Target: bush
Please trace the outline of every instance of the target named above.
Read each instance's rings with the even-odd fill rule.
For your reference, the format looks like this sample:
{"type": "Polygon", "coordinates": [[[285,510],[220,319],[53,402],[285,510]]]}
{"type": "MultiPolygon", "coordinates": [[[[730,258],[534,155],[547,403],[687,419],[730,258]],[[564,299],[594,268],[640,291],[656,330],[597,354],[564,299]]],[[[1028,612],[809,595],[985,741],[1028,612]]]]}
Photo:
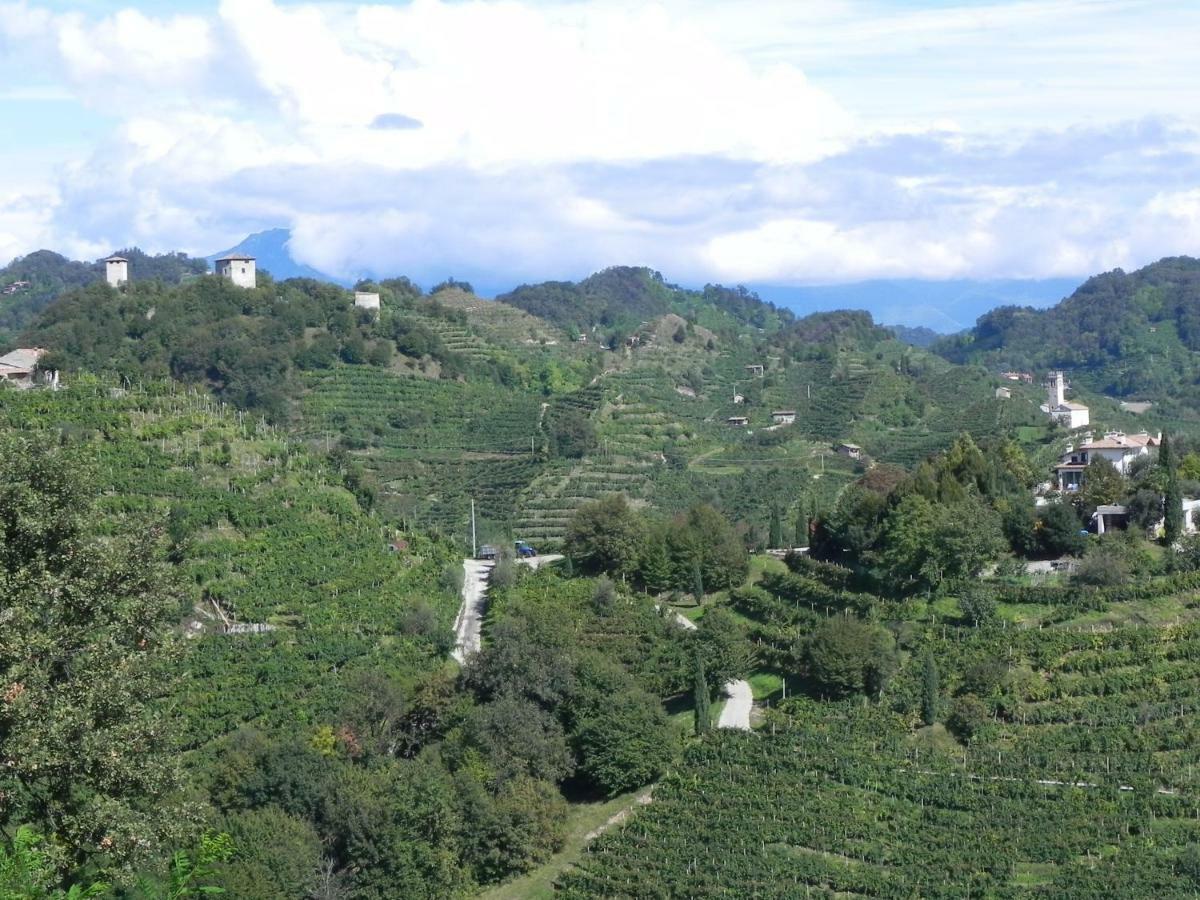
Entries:
{"type": "Polygon", "coordinates": [[[976,696],[969,694],[954,699],[950,713],[946,720],[946,726],[959,740],[969,741],[988,720],[989,715],[987,706],[976,696]]]}

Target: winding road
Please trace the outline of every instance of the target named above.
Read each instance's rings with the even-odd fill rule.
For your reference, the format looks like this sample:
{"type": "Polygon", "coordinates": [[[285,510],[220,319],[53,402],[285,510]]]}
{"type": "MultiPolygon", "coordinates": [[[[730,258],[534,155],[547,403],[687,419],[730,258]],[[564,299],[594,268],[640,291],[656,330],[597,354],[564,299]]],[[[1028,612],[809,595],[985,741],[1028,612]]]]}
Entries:
{"type": "MultiPolygon", "coordinates": [[[[750,730],[750,714],[753,703],[753,693],[748,681],[739,679],[725,684],[723,689],[728,699],[718,718],[717,727],[733,729],[750,730]]],[[[674,620],[686,630],[696,630],[696,624],[679,613],[673,612],[674,620]]],[[[662,609],[657,603],[656,608],[662,609]]]]}
{"type": "MultiPolygon", "coordinates": [[[[456,643],[452,653],[453,658],[461,664],[465,663],[468,656],[479,651],[481,644],[481,624],[486,605],[487,583],[495,563],[491,561],[479,560],[469,558],[463,560],[464,578],[462,590],[462,603],[455,622],[456,643]]],[[[541,556],[520,559],[517,561],[534,569],[561,559],[562,554],[546,554],[541,556]]]]}

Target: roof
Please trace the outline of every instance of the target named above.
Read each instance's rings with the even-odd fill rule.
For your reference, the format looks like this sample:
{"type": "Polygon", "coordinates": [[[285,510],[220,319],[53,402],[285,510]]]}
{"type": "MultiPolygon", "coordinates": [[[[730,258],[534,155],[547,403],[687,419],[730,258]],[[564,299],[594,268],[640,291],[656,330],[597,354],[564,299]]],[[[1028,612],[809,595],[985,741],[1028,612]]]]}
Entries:
{"type": "Polygon", "coordinates": [[[40,358],[45,355],[47,351],[41,348],[20,348],[0,357],[0,366],[9,369],[18,369],[33,370],[40,358]]]}
{"type": "Polygon", "coordinates": [[[255,261],[255,257],[239,253],[231,253],[225,256],[219,257],[214,262],[241,261],[255,261]]]}
{"type": "Polygon", "coordinates": [[[105,262],[128,262],[128,259],[117,255],[112,255],[103,260],[105,262]]]}
{"type": "Polygon", "coordinates": [[[1082,444],[1075,451],[1112,449],[1133,450],[1156,445],[1156,439],[1149,435],[1128,435],[1120,438],[1108,437],[1082,444]]]}
{"type": "Polygon", "coordinates": [[[1086,411],[1089,409],[1086,405],[1073,402],[1065,402],[1054,407],[1054,411],[1075,410],[1082,411],[1086,411]]]}
{"type": "Polygon", "coordinates": [[[1102,504],[1097,507],[1092,517],[1093,519],[1098,515],[1128,515],[1128,508],[1123,505],[1114,505],[1102,504]]]}
{"type": "Polygon", "coordinates": [[[857,445],[849,443],[843,443],[839,444],[840,449],[841,448],[858,450],[862,448],[857,445]]]}
{"type": "Polygon", "coordinates": [[[789,415],[793,416],[797,413],[793,410],[778,410],[771,413],[772,416],[780,416],[789,415]]]}

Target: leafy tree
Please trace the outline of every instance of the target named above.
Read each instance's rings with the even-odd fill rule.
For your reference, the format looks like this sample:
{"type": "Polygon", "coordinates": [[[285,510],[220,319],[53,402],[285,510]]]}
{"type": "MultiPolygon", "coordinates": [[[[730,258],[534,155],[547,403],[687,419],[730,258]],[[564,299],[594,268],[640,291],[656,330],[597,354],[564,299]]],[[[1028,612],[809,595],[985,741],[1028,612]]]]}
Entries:
{"type": "Polygon", "coordinates": [[[572,741],[579,758],[578,774],[595,789],[609,796],[630,790],[653,781],[667,769],[674,755],[677,743],[674,733],[658,699],[640,689],[632,677],[618,668],[609,666],[606,678],[599,680],[592,674],[572,704],[573,726],[572,741]]]}
{"type": "Polygon", "coordinates": [[[744,581],[749,569],[749,559],[744,545],[727,518],[711,506],[703,504],[691,508],[681,520],[677,519],[672,534],[671,553],[681,574],[693,576],[695,566],[699,564],[703,585],[696,585],[693,577],[692,588],[699,586],[709,592],[733,587],[744,581]]]}
{"type": "Polygon", "coordinates": [[[1163,503],[1161,495],[1156,491],[1142,488],[1136,491],[1126,504],[1128,509],[1130,523],[1144,531],[1153,528],[1163,516],[1163,503]]]}
{"type": "Polygon", "coordinates": [[[1085,469],[1082,476],[1083,481],[1077,499],[1080,510],[1085,516],[1089,516],[1098,506],[1118,503],[1125,493],[1124,480],[1110,461],[1102,456],[1094,456],[1085,469]]]}
{"type": "Polygon", "coordinates": [[[894,642],[888,632],[879,626],[848,616],[836,616],[827,620],[813,632],[807,642],[806,651],[808,674],[817,689],[830,696],[841,697],[857,694],[878,694],[895,670],[894,642]]]}
{"type": "Polygon", "coordinates": [[[0,827],[28,823],[63,849],[68,864],[79,865],[92,858],[122,863],[143,856],[179,836],[188,818],[171,800],[178,777],[169,754],[170,728],[153,707],[172,679],[167,664],[174,653],[169,628],[179,608],[157,531],[101,540],[87,488],[74,472],[77,464],[61,450],[11,438],[0,443],[0,701],[0,827]]]}
{"type": "Polygon", "coordinates": [[[544,781],[557,782],[573,772],[575,763],[562,728],[556,718],[531,701],[507,693],[473,710],[465,726],[465,733],[468,744],[480,752],[493,774],[494,783],[499,784],[521,775],[544,781]]]}
{"type": "Polygon", "coordinates": [[[606,572],[624,574],[631,572],[639,559],[646,530],[641,517],[632,509],[623,495],[613,494],[580,506],[571,521],[566,534],[566,544],[569,556],[587,572],[598,573],[606,572]]]}
{"type": "Polygon", "coordinates": [[[60,875],[58,862],[52,849],[47,847],[44,839],[28,826],[19,826],[8,846],[0,843],[0,897],[16,900],[89,900],[109,895],[109,884],[98,882],[86,886],[74,885],[65,890],[59,888],[60,875]]]}
{"type": "Polygon", "coordinates": [[[937,722],[938,703],[939,697],[938,672],[935,659],[931,651],[927,650],[924,655],[922,675],[922,719],[925,725],[930,726],[937,722]]]}
{"type": "Polygon", "coordinates": [[[594,425],[583,411],[572,408],[568,408],[547,417],[547,424],[550,429],[550,450],[556,456],[566,458],[581,458],[596,448],[597,442],[594,425]]]}
{"type": "Polygon", "coordinates": [[[988,717],[988,710],[985,704],[977,697],[971,694],[954,698],[950,712],[946,720],[946,726],[953,734],[961,740],[970,740],[987,721],[988,717]]]}
{"type": "MultiPolygon", "coordinates": [[[[463,811],[461,841],[462,858],[480,882],[489,883],[523,872],[544,861],[561,848],[564,836],[567,804],[553,784],[524,776],[520,776],[504,783],[493,791],[477,780],[470,769],[457,772],[454,783],[462,799],[463,811]]],[[[430,896],[442,896],[436,885],[430,885],[430,896]]]]}
{"type": "Polygon", "coordinates": [[[986,626],[996,619],[997,611],[997,602],[994,595],[985,585],[969,585],[963,589],[959,597],[959,605],[963,618],[977,627],[986,626]]]}
{"type": "Polygon", "coordinates": [[[1041,507],[1038,533],[1041,552],[1049,556],[1076,555],[1082,552],[1085,545],[1085,539],[1081,533],[1081,523],[1073,508],[1065,503],[1056,503],[1041,507]]]}
{"type": "Polygon", "coordinates": [[[753,645],[747,640],[745,631],[727,608],[716,608],[711,610],[701,619],[698,627],[693,633],[704,659],[704,670],[710,687],[715,690],[730,682],[744,677],[753,669],[754,657],[753,645]]]}

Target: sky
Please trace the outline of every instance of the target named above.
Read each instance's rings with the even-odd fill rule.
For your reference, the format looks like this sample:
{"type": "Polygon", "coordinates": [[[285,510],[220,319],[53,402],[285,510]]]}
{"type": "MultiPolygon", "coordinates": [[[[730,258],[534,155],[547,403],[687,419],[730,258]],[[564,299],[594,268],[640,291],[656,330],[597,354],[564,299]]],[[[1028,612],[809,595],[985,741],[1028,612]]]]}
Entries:
{"type": "Polygon", "coordinates": [[[341,277],[406,273],[424,282],[452,276],[504,283],[580,277],[610,264],[648,265],[681,283],[833,284],[880,278],[1039,278],[1079,276],[1200,250],[1200,2],[821,0],[611,2],[607,0],[415,0],[409,3],[298,3],[279,0],[0,2],[0,259],[47,247],[77,258],[95,258],[121,247],[208,254],[268,227],[290,227],[295,259],[341,277]]]}

